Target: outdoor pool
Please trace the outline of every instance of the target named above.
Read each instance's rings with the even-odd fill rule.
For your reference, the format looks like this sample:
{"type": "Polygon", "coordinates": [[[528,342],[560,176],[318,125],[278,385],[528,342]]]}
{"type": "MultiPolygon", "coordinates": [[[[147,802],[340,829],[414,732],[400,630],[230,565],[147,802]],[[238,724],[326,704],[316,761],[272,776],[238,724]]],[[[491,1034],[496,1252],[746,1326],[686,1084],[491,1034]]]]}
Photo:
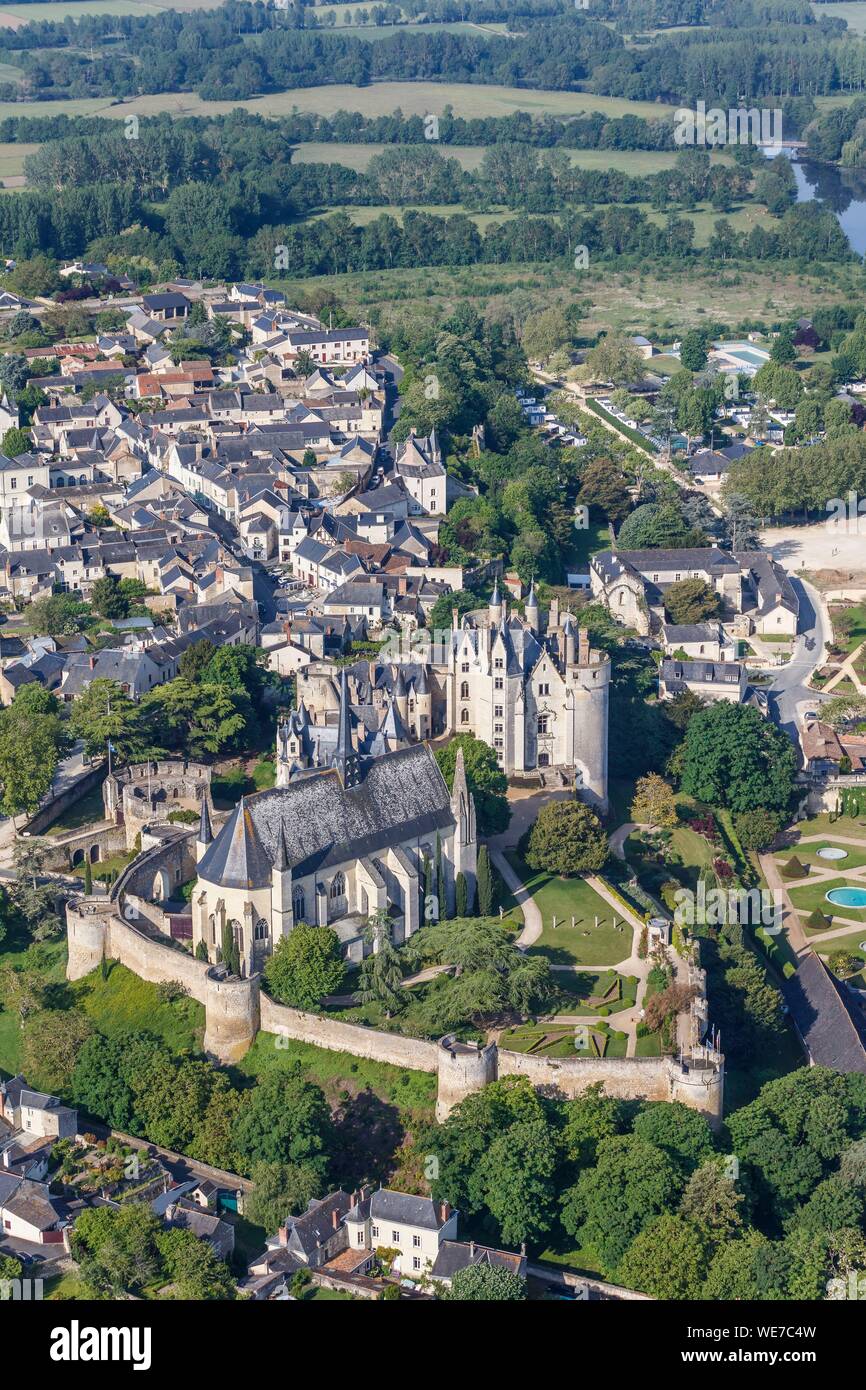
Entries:
{"type": "Polygon", "coordinates": [[[854,908],[866,908],[866,888],[854,887],[844,887],[831,890],[825,895],[827,900],[836,906],[854,908]]]}
{"type": "Polygon", "coordinates": [[[824,847],[817,850],[817,857],[827,860],[840,860],[848,857],[848,851],[844,849],[835,847],[824,847]]]}

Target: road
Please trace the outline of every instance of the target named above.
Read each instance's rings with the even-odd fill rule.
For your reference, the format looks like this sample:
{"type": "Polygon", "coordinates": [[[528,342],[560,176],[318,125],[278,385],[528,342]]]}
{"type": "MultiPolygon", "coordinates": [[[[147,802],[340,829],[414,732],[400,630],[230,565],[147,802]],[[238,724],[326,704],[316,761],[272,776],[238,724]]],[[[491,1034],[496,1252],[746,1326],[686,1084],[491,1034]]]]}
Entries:
{"type": "MultiPolygon", "coordinates": [[[[83,755],[83,742],[77,741],[68,756],[59,762],[49,796],[54,796],[63,791],[88,768],[83,755]]],[[[12,864],[14,843],[16,838],[16,830],[10,817],[0,817],[0,865],[7,867],[12,864]]]]}
{"type": "Polygon", "coordinates": [[[791,575],[791,581],[800,602],[800,630],[791,661],[773,672],[773,681],[767,692],[773,718],[799,748],[799,730],[798,711],[800,716],[807,707],[815,708],[824,699],[820,693],[809,688],[807,683],[810,675],[823,661],[825,648],[831,642],[832,634],[826,611],[816,590],[808,583],[791,575]],[[810,649],[807,642],[815,643],[810,649]]]}

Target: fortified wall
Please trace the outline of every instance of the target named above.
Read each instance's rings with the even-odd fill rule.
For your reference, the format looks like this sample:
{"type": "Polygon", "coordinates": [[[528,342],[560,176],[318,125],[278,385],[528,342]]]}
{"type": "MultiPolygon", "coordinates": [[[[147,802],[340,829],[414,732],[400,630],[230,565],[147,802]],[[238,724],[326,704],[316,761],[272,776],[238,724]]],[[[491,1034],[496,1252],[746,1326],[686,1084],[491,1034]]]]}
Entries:
{"type": "Polygon", "coordinates": [[[95,970],[104,958],[116,959],[143,979],[153,983],[179,981],[206,1010],[204,1049],[217,1063],[234,1063],[244,1055],[260,1031],[404,1068],[435,1073],[438,1079],[437,1119],[444,1120],[456,1104],[501,1076],[526,1076],[539,1091],[552,1097],[574,1098],[600,1081],[609,1095],[621,1098],[678,1101],[704,1114],[713,1127],[721,1123],[725,1059],[702,1043],[707,1015],[704,972],[690,966],[690,981],[699,989],[689,1017],[689,1041],[681,1057],[609,1059],[578,1056],[556,1059],[508,1051],[492,1045],[467,1045],[448,1035],[438,1043],[409,1038],[307,1013],[277,1003],[261,991],[259,976],[245,979],[227,975],[223,966],[210,966],[158,933],[148,918],[146,896],[164,873],[169,880],[192,850],[192,831],[153,844],[132,863],[114,887],[112,898],[86,898],[67,905],[68,979],[73,982],[95,970]]]}

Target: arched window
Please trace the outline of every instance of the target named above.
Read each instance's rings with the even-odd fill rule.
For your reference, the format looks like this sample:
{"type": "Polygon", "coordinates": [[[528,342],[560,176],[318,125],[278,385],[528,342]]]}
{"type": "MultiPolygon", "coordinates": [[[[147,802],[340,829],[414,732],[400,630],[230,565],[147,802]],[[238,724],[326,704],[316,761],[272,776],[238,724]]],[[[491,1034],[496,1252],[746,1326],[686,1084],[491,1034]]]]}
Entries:
{"type": "Polygon", "coordinates": [[[460,699],[469,699],[469,683],[466,681],[462,681],[460,689],[460,699]]]}
{"type": "Polygon", "coordinates": [[[293,914],[296,923],[305,920],[306,912],[305,895],[303,890],[296,890],[293,895],[293,914]]]}
{"type": "Polygon", "coordinates": [[[468,724],[469,722],[469,713],[468,709],[463,709],[461,712],[461,723],[468,724]]]}
{"type": "Polygon", "coordinates": [[[264,919],[260,919],[255,923],[254,934],[255,940],[260,941],[266,939],[269,931],[267,921],[264,919]]]}
{"type": "Polygon", "coordinates": [[[329,895],[332,900],[342,897],[345,893],[345,879],[343,873],[338,871],[331,883],[329,891],[329,895]]]}

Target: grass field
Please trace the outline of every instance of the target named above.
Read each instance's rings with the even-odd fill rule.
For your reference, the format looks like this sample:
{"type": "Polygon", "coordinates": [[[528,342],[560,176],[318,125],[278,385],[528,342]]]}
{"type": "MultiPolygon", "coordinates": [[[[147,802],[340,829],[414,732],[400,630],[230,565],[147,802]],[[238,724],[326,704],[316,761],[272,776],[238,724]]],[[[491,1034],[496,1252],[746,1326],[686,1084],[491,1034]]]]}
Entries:
{"type": "MultiPolygon", "coordinates": [[[[0,972],[8,967],[23,971],[34,971],[46,986],[62,988],[65,978],[67,952],[65,936],[26,950],[22,940],[9,936],[0,945],[0,972]]],[[[21,1067],[21,1028],[18,1013],[0,985],[0,1072],[16,1073],[21,1067]]]]}
{"type": "Polygon", "coordinates": [[[841,0],[837,2],[822,4],[812,3],[811,8],[817,19],[825,16],[829,18],[843,18],[852,32],[859,35],[866,33],[866,0],[841,0]]]}
{"type": "Polygon", "coordinates": [[[116,16],[153,14],[163,10],[191,11],[218,8],[222,0],[44,0],[37,0],[37,3],[20,5],[12,4],[0,4],[0,25],[16,28],[32,23],[47,21],[60,21],[85,15],[97,15],[116,16]]]}
{"type": "Polygon", "coordinates": [[[829,837],[826,841],[794,846],[779,853],[775,858],[780,862],[785,862],[795,856],[804,864],[814,865],[822,869],[844,870],[862,867],[866,862],[866,844],[861,848],[851,845],[839,845],[838,847],[846,850],[845,860],[835,861],[821,858],[818,853],[820,849],[833,846],[833,839],[829,837]]]}
{"type": "MultiPolygon", "coordinates": [[[[819,883],[792,886],[791,881],[787,884],[789,895],[794,906],[800,913],[807,914],[818,908],[834,925],[844,925],[837,918],[866,922],[866,908],[861,908],[835,904],[827,900],[826,895],[829,891],[849,887],[864,886],[862,882],[841,877],[826,879],[819,883]]],[[[814,932],[803,922],[808,935],[822,936],[822,931],[814,932]]]]}
{"type": "MultiPolygon", "coordinates": [[[[0,143],[0,179],[8,186],[19,186],[23,182],[25,157],[39,149],[39,145],[34,143],[0,143]],[[15,180],[15,185],[11,184],[9,180],[15,180]]],[[[0,64],[0,81],[12,80],[1,71],[4,65],[0,64]]]]}
{"type": "Polygon", "coordinates": [[[581,878],[567,879],[530,869],[515,850],[508,850],[505,855],[531,893],[543,917],[543,931],[538,943],[528,949],[544,955],[554,964],[595,966],[615,964],[631,955],[632,928],[626,924],[619,931],[612,925],[613,909],[581,878]],[[554,915],[561,924],[554,929],[552,923],[554,915]],[[570,926],[572,914],[575,918],[575,927],[570,926]],[[600,925],[595,925],[596,915],[600,925]]]}
{"type": "MultiPolygon", "coordinates": [[[[650,175],[672,167],[677,157],[677,151],[569,150],[568,155],[573,166],[588,170],[602,170],[615,169],[630,175],[650,175]]],[[[372,157],[393,146],[378,144],[352,144],[332,142],[311,142],[299,145],[293,158],[295,163],[337,163],[357,171],[365,171],[372,157]]],[[[484,154],[484,146],[443,145],[434,146],[443,158],[455,158],[466,171],[474,171],[481,165],[484,154]]]]}
{"type": "MultiPolygon", "coordinates": [[[[151,115],[167,112],[174,117],[227,113],[240,107],[269,117],[290,114],[294,109],[331,115],[340,110],[357,111],[367,115],[392,114],[398,108],[405,114],[441,113],[449,104],[459,116],[509,115],[518,109],[539,116],[546,114],[573,115],[582,112],[600,112],[611,117],[629,114],[648,117],[670,114],[674,108],[653,103],[598,96],[591,93],[536,90],[493,85],[420,82],[384,82],[362,87],[346,84],[325,85],[272,93],[247,100],[204,101],[193,93],[157,93],[114,102],[106,98],[86,98],[51,101],[50,114],[98,114],[120,119],[130,114],[151,115]]],[[[0,103],[0,116],[46,115],[45,102],[0,103]]],[[[119,4],[135,5],[136,0],[115,0],[119,4]]]]}

